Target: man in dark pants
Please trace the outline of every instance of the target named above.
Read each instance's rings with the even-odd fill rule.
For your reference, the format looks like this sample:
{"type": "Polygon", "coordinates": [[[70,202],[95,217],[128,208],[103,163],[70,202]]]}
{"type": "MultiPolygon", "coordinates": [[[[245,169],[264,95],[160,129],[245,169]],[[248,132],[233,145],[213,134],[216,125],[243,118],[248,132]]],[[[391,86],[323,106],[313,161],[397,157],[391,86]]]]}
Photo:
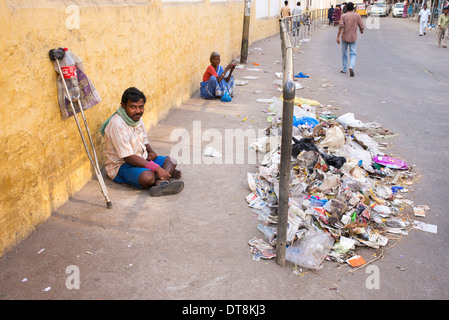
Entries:
{"type": "Polygon", "coordinates": [[[332,4],[331,7],[328,11],[329,26],[330,25],[331,25],[333,21],[333,19],[332,18],[335,10],[332,4]]]}

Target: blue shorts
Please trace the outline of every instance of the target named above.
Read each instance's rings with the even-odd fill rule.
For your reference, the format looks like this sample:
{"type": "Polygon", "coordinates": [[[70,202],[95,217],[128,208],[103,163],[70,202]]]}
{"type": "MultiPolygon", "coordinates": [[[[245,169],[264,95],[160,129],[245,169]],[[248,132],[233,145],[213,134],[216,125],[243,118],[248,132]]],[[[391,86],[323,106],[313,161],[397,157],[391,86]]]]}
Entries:
{"type": "MultiPolygon", "coordinates": [[[[138,179],[141,173],[150,169],[139,167],[135,167],[128,164],[124,163],[119,169],[117,176],[113,180],[114,182],[121,183],[125,183],[137,187],[142,188],[142,186],[138,183],[138,179]]],[[[167,157],[165,156],[158,156],[153,162],[162,167],[164,164],[167,157]]]]}

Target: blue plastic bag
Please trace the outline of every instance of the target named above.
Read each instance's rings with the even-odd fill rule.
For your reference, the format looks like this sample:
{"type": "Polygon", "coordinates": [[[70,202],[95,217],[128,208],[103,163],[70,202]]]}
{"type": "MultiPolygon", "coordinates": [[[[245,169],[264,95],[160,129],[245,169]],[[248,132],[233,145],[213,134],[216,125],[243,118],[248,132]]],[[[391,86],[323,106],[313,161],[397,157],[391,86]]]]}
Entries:
{"type": "Polygon", "coordinates": [[[301,125],[305,125],[312,128],[319,124],[319,121],[315,119],[308,117],[303,117],[299,119],[296,119],[296,116],[294,116],[293,123],[293,125],[297,127],[301,125]]]}
{"type": "Polygon", "coordinates": [[[221,101],[225,102],[229,102],[233,100],[232,99],[229,92],[226,89],[226,91],[222,97],[221,96],[221,101]]]}
{"type": "Polygon", "coordinates": [[[294,75],[294,77],[299,78],[308,78],[310,77],[306,75],[302,73],[304,72],[300,72],[298,75],[294,75]]]}

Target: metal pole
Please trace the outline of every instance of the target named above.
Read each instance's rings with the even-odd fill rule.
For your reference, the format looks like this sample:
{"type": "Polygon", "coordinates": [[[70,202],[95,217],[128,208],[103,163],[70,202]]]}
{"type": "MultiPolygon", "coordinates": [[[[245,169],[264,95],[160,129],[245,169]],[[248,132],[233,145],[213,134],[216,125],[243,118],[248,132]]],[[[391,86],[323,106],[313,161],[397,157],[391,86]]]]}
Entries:
{"type": "Polygon", "coordinates": [[[281,150],[280,176],[279,193],[278,220],[277,229],[276,252],[276,262],[281,266],[285,266],[285,258],[288,222],[289,197],[292,144],[293,111],[295,95],[295,84],[293,80],[294,71],[293,70],[293,52],[290,39],[282,19],[280,20],[281,30],[281,35],[283,64],[284,68],[283,73],[283,104],[282,127],[281,150]]]}
{"type": "Polygon", "coordinates": [[[249,30],[251,6],[251,0],[245,0],[244,18],[243,23],[242,39],[241,48],[240,63],[246,63],[248,55],[248,48],[249,30]]]}
{"type": "Polygon", "coordinates": [[[276,249],[276,262],[281,266],[285,266],[286,238],[287,234],[288,222],[289,198],[290,184],[291,159],[292,147],[293,110],[295,94],[295,85],[292,80],[288,80],[283,89],[283,96],[284,100],[283,105],[282,131],[281,148],[280,178],[279,193],[278,222],[276,249]]]}

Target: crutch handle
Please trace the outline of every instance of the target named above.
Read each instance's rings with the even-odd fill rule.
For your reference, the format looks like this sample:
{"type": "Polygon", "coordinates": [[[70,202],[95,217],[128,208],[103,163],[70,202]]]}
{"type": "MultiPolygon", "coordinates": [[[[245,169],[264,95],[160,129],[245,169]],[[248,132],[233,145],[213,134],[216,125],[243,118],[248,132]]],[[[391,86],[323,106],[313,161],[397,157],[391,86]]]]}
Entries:
{"type": "Polygon", "coordinates": [[[59,47],[61,48],[55,49],[51,49],[49,52],[49,54],[50,60],[54,61],[58,59],[58,60],[63,58],[65,56],[65,52],[64,52],[63,48],[59,47]]]}

